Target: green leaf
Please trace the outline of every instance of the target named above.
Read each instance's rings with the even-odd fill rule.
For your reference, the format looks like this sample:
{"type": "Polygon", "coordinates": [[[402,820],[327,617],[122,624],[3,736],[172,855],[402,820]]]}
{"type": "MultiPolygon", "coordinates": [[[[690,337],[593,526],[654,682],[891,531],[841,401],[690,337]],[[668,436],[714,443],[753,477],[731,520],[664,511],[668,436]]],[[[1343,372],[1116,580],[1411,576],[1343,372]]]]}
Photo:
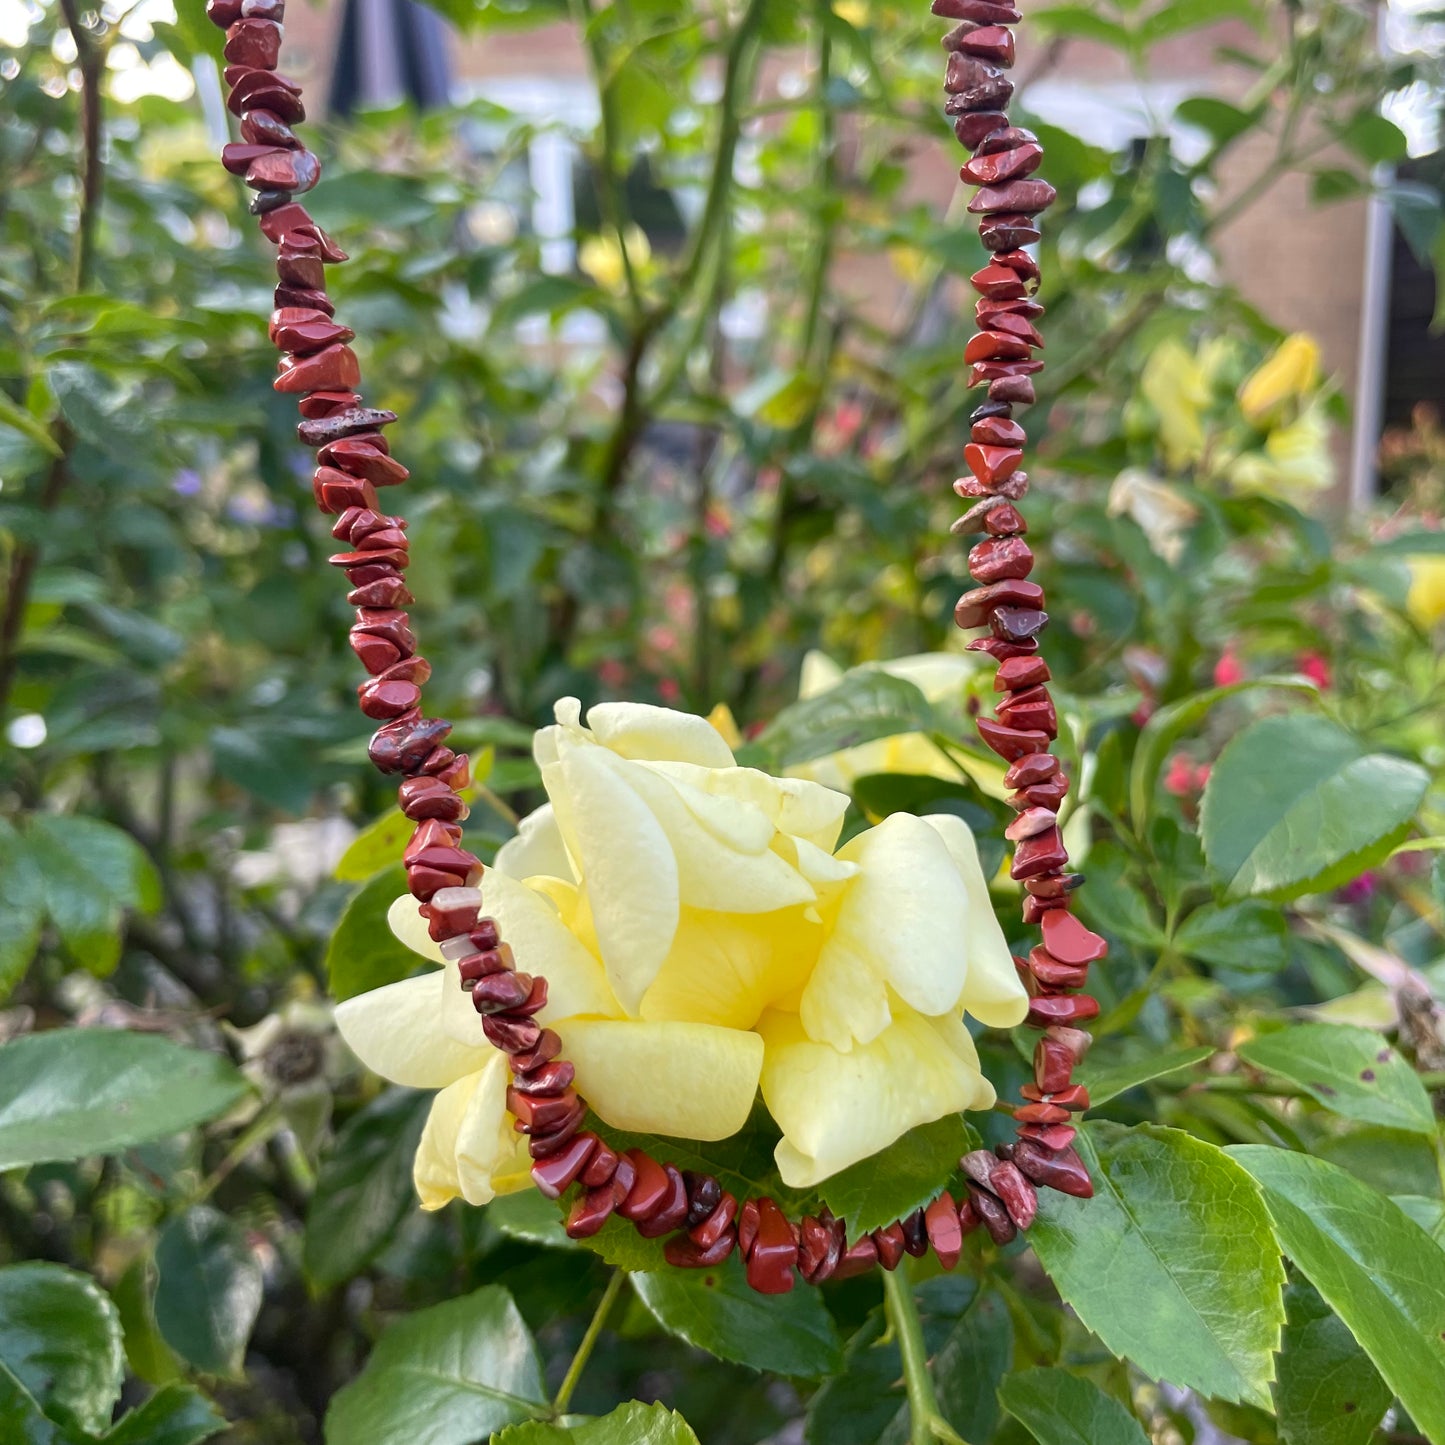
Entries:
{"type": "Polygon", "coordinates": [[[716,1270],[666,1270],[631,1275],[633,1287],[650,1312],[667,1331],[721,1359],[771,1373],[804,1378],[819,1378],[836,1370],[841,1362],[841,1347],[836,1328],[819,1292],[799,1284],[787,1296],[761,1297],[747,1285],[742,1267],[734,1256],[716,1270]]]}
{"type": "Polygon", "coordinates": [[[1144,19],[1135,32],[1139,43],[1146,48],[1190,31],[1214,25],[1230,17],[1258,21],[1259,11],[1255,0],[1169,0],[1166,4],[1144,19]]]}
{"type": "Polygon", "coordinates": [[[1079,1149],[1095,1182],[1096,1197],[1089,1202],[1051,1193],[1041,1196],[1041,1214],[1030,1236],[1038,1256],[1065,1301],[1114,1354],[1134,1361],[1147,1375],[1221,1399],[1269,1408],[1272,1361],[1283,1319],[1283,1271],[1261,1194],[1246,1172],[1220,1150],[1177,1130],[1148,1126],[1131,1129],[1096,1122],[1079,1133],[1079,1149]]]}
{"type": "Polygon", "coordinates": [[[1166,1053],[1154,1053],[1144,1057],[1090,1068],[1087,1062],[1081,1071],[1079,1081],[1087,1086],[1092,1106],[1097,1107],[1141,1085],[1194,1066],[1211,1056],[1214,1051],[1209,1045],[1166,1053]]]}
{"type": "Polygon", "coordinates": [[[1184,100],[1175,109],[1175,118],[1183,123],[1206,131],[1218,146],[1224,146],[1256,126],[1260,118],[1260,110],[1244,110],[1220,98],[1211,96],[1199,96],[1184,100]]]}
{"type": "Polygon", "coordinates": [[[1277,1032],[1261,1035],[1237,1047],[1239,1056],[1254,1067],[1278,1075],[1307,1091],[1320,1105],[1344,1117],[1433,1136],[1436,1118],[1428,1095],[1413,1067],[1376,1033],[1361,1027],[1324,1023],[1292,1024],[1277,1032]]]}
{"type": "Polygon", "coordinates": [[[411,1314],[390,1327],[380,1338],[360,1376],[334,1395],[325,1419],[326,1445],[472,1445],[489,1434],[545,1413],[546,1399],[535,1344],[510,1294],[499,1286],[487,1286],[469,1295],[411,1314]]]}
{"type": "Polygon", "coordinates": [[[105,1445],[196,1445],[226,1429],[226,1421],[205,1397],[189,1387],[178,1385],[168,1385],[155,1393],[145,1403],[128,1413],[114,1429],[104,1436],[105,1445]]]}
{"type": "Polygon", "coordinates": [[[1102,1391],[1094,1382],[1055,1368],[1036,1368],[1015,1373],[1005,1379],[998,1393],[1005,1409],[1022,1423],[1041,1445],[1148,1445],[1148,1438],[1137,1420],[1123,1403],[1102,1391]]]}
{"type": "Polygon", "coordinates": [[[930,730],[936,725],[933,710],[921,690],[913,684],[880,671],[864,669],[847,674],[836,687],[783,709],[756,740],[783,769],[879,738],[930,730]]]}
{"type": "Polygon", "coordinates": [[[1361,195],[1369,189],[1368,179],[1342,167],[1322,167],[1311,172],[1310,198],[1315,205],[1324,205],[1361,195]]]}
{"type": "MultiPolygon", "coordinates": [[[[915,1291],[940,1407],[948,1423],[967,1440],[993,1439],[1000,1413],[996,1389],[1013,1362],[1013,1329],[1003,1297],[991,1291],[980,1293],[973,1279],[955,1276],[931,1279],[915,1291]]],[[[874,1310],[848,1343],[843,1369],[823,1384],[809,1405],[805,1437],[810,1445],[905,1445],[911,1437],[909,1409],[901,1382],[902,1366],[896,1337],[888,1328],[883,1309],[874,1310]]]]}
{"type": "Polygon", "coordinates": [[[902,1218],[933,1199],[958,1170],[959,1157],[980,1145],[977,1133],[956,1114],[912,1130],[888,1148],[836,1174],[819,1186],[818,1193],[834,1214],[845,1221],[850,1240],[902,1218]]]}
{"type": "Polygon", "coordinates": [[[40,815],[31,818],[25,833],[25,846],[42,884],[47,913],[70,954],[89,971],[102,975],[112,971],[120,956],[123,912],[131,908],[153,909],[159,898],[159,884],[153,868],[138,844],[122,830],[94,819],[74,816],[40,815]]]}
{"type": "Polygon", "coordinates": [[[1264,975],[1277,973],[1287,965],[1289,958],[1289,926],[1278,906],[1256,900],[1242,900],[1236,903],[1221,905],[1206,904],[1188,915],[1171,940],[1173,947],[1182,955],[1242,974],[1264,975]]]}
{"type": "Polygon", "coordinates": [[[1398,1206],[1428,1234],[1441,1248],[1445,1251],[1445,1200],[1427,1196],[1403,1194],[1392,1196],[1393,1202],[1398,1206]]]}
{"type": "Polygon", "coordinates": [[[1408,141],[1402,130],[1386,117],[1373,110],[1366,110],[1358,114],[1348,123],[1336,128],[1336,134],[1341,143],[1370,166],[1389,165],[1405,159],[1408,153],[1408,141]]]}
{"type": "Polygon", "coordinates": [[[103,1290],[89,1277],[54,1263],[33,1262],[0,1269],[0,1360],[42,1406],[46,1414],[62,1425],[97,1433],[108,1426],[124,1377],[122,1334],[117,1310],[103,1290]]]}
{"type": "Polygon", "coordinates": [[[106,1030],[61,1029],[24,1037],[0,1046],[0,1169],[109,1153],[171,1135],[223,1114],[242,1098],[248,1087],[239,1072],[221,1056],[182,1047],[157,1036],[106,1030]]]}
{"type": "MultiPolygon", "coordinates": [[[[549,1200],[536,1189],[527,1189],[512,1194],[500,1196],[486,1206],[486,1221],[507,1237],[550,1248],[576,1250],[582,1247],[581,1242],[571,1239],[564,1231],[562,1209],[556,1201],[549,1200]]],[[[659,1258],[656,1265],[634,1266],[630,1268],[661,1267],[666,1262],[659,1258]]]]}
{"type": "Polygon", "coordinates": [[[247,1343],[261,1306],[263,1290],[262,1271],[238,1224],[208,1205],[196,1205],[168,1223],[158,1238],[155,1257],[158,1275],[154,1304],[155,1319],[163,1337],[178,1354],[202,1371],[238,1378],[247,1343]]]}
{"type": "Polygon", "coordinates": [[[1232,1146],[1228,1152],[1260,1182],[1284,1250],[1350,1330],[1427,1438],[1445,1438],[1445,1255],[1413,1220],[1387,1199],[1341,1169],[1318,1159],[1262,1146],[1232,1146]]]}
{"type": "Polygon", "coordinates": [[[394,869],[400,862],[404,848],[416,826],[397,808],[393,808],[362,830],[352,842],[335,867],[335,878],[345,882],[363,883],[372,879],[383,869],[394,869]]]}
{"type": "Polygon", "coordinates": [[[682,1417],[661,1404],[643,1404],[632,1401],[603,1418],[567,1426],[531,1422],[510,1428],[495,1437],[496,1445],[698,1445],[698,1438],[682,1417]]]}
{"type": "Polygon", "coordinates": [[[0,1001],[20,982],[35,956],[45,918],[44,883],[20,834],[9,822],[0,818],[0,1001]]]}
{"type": "Polygon", "coordinates": [[[78,1445],[77,1437],[64,1435],[60,1428],[46,1416],[33,1396],[7,1367],[0,1361],[0,1439],[7,1445],[78,1445]]]}
{"type": "Polygon", "coordinates": [[[1212,770],[1201,804],[1201,835],[1208,864],[1226,881],[1230,896],[1265,895],[1287,899],[1336,887],[1388,855],[1407,829],[1428,786],[1428,775],[1416,765],[1392,756],[1366,753],[1355,739],[1327,719],[1295,714],[1266,718],[1252,725],[1228,744],[1212,770]]]}
{"type": "Polygon", "coordinates": [[[1061,5],[1030,12],[1029,18],[1040,38],[1054,37],[1087,39],[1120,50],[1127,50],[1130,43],[1129,31],[1122,25],[1099,15],[1095,9],[1081,5],[1061,5]]]}
{"type": "Polygon", "coordinates": [[[371,1263],[391,1241],[396,1228],[415,1204],[412,1164],[433,1095],[395,1088],[386,1092],[346,1123],[323,1162],[307,1214],[302,1253],[303,1265],[309,1279],[321,1289],[349,1280],[371,1263]]]}
{"type": "Polygon", "coordinates": [[[1281,1438],[1285,1445],[1368,1445],[1394,1396],[1344,1324],[1308,1283],[1293,1281],[1286,1291],[1287,1320],[1278,1364],[1275,1403],[1281,1438]]]}
{"type": "Polygon", "coordinates": [[[858,776],[852,783],[853,798],[870,820],[876,822],[899,812],[922,816],[930,814],[950,814],[961,818],[973,833],[985,877],[993,877],[1002,864],[1007,847],[1003,834],[1003,825],[981,800],[981,795],[976,785],[919,774],[883,773],[858,776]]]}
{"type": "Polygon", "coordinates": [[[395,938],[386,921],[391,904],[406,892],[406,874],[399,861],[367,882],[350,900],[329,943],[325,960],[331,994],[338,1002],[409,977],[426,967],[424,961],[395,938]]]}
{"type": "Polygon", "coordinates": [[[1285,677],[1269,677],[1249,680],[1207,690],[1172,703],[1154,713],[1141,731],[1134,753],[1130,776],[1130,813],[1135,830],[1143,834],[1147,827],[1161,772],[1173,747],[1202,721],[1220,703],[1234,696],[1263,688],[1275,688],[1318,694],[1315,685],[1305,680],[1285,677]]]}
{"type": "Polygon", "coordinates": [[[0,391],[0,425],[7,426],[23,435],[38,449],[54,459],[64,456],[63,450],[52,435],[49,426],[14,402],[4,391],[0,391]]]}

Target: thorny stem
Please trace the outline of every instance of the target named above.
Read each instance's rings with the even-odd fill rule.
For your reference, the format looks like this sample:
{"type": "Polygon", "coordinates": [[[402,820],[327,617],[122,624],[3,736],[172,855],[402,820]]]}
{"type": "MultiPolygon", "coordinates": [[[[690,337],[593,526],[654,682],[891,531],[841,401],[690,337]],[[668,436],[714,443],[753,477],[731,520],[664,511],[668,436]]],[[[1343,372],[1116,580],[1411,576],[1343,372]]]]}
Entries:
{"type": "Polygon", "coordinates": [[[882,1273],[887,1317],[899,1344],[911,1421],[910,1445],[968,1445],[943,1418],[929,1372],[922,1325],[905,1266],[896,1271],[882,1273]]]}
{"type": "Polygon", "coordinates": [[[624,1270],[616,1269],[613,1274],[564,1377],[553,1403],[553,1416],[560,1416],[565,1413],[606,1322],[608,1316],[620,1292],[625,1279],[624,1270]]]}

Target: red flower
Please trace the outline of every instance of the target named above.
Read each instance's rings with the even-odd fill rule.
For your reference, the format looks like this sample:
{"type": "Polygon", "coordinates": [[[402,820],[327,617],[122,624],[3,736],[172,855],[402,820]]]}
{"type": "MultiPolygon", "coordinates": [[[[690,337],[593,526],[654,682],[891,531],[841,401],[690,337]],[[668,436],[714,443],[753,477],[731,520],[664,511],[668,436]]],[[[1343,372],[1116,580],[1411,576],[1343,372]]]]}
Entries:
{"type": "Polygon", "coordinates": [[[1234,652],[1232,647],[1227,647],[1214,667],[1213,680],[1216,687],[1228,686],[1244,681],[1246,674],[1243,664],[1234,652]]]}

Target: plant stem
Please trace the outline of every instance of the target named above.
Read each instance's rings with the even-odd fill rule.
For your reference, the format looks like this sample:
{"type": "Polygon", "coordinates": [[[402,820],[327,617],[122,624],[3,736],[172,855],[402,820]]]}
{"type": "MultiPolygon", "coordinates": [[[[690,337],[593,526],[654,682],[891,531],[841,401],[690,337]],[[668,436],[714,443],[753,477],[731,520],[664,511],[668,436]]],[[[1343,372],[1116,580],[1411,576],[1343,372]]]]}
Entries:
{"type": "Polygon", "coordinates": [[[603,1329],[607,1318],[621,1290],[626,1273],[619,1269],[614,1271],[601,1300],[570,1364],[553,1403],[553,1415],[559,1417],[564,1414],[603,1329]]]}
{"type": "Polygon", "coordinates": [[[922,1327],[905,1264],[903,1268],[883,1274],[886,1311],[893,1333],[898,1340],[911,1419],[910,1445],[967,1445],[942,1417],[928,1367],[927,1353],[922,1327]]]}

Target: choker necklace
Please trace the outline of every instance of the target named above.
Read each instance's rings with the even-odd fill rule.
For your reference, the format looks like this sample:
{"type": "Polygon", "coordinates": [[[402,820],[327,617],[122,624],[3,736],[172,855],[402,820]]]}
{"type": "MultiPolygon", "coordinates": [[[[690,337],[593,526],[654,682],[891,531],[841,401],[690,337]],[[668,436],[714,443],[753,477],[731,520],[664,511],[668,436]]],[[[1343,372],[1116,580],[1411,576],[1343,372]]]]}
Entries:
{"type": "Polygon", "coordinates": [[[347,258],[295,198],[316,185],[321,167],[292,129],[306,117],[299,87],[278,72],[285,0],[208,0],[207,15],[226,32],[224,78],[242,139],[223,148],[223,165],[256,193],[249,208],[279,253],[270,338],[282,354],[275,390],[298,396],[300,441],[318,452],[312,493],[344,549],[328,560],[346,574],[357,617],[349,639],[369,678],[357,688],[361,711],[379,724],[368,754],[381,773],[400,776],[400,809],[416,826],[403,854],[409,889],[446,957],[457,962],[489,1042],[507,1054],[512,1075],[506,1106],[529,1143],[535,1185],[552,1199],[580,1183],[565,1224],[574,1239],[595,1235],[615,1212],[648,1238],[663,1238],[669,1264],[711,1268],[738,1251],[751,1286],[762,1293],[786,1293],[798,1276],[815,1285],[933,1251],[946,1270],[958,1263],[966,1235],[982,1226],[1001,1245],[1033,1223],[1040,1187],[1088,1198],[1093,1186],[1074,1145],[1073,1119],[1090,1101],[1071,1073],[1091,1042],[1081,1025],[1098,1014],[1098,1003],[1080,991],[1107,945],[1069,911],[1080,877],[1071,874],[1056,815],[1070,784],[1050,750],[1058,728],[1038,639],[1048,620],[1018,504],[1029,489],[1021,464],[1026,436],[1012,412],[1035,401],[1039,267],[1025,247],[1040,240],[1037,218],[1055,199],[1054,187],[1035,176],[1044,154],[1036,136],[1007,118],[1019,12],[1009,0],[933,0],[932,12],[957,24],[947,36],[946,111],[971,158],[959,174],[978,190],[969,205],[991,260],[973,276],[979,329],[964,352],[971,387],[987,386],[987,399],[974,412],[958,494],[972,504],[952,531],[985,536],[967,555],[977,587],[959,601],[955,616],[961,629],[989,628],[967,646],[996,660],[997,713],[977,723],[983,742],[1009,764],[1005,779],[1017,817],[1004,834],[1015,846],[1010,875],[1024,886],[1023,921],[1041,926],[1042,943],[1016,963],[1031,999],[1026,1024],[1042,1031],[1014,1142],[963,1156],[960,1196],[944,1190],[925,1208],[852,1242],[827,1209],[794,1223],[767,1197],[738,1200],[709,1175],[680,1170],[637,1149],[618,1154],[583,1124],[587,1112],[557,1033],[535,1021],[547,1001],[547,980],[520,972],[494,921],[482,915],[482,862],[461,846],[469,760],[445,745],[451,725],[422,713],[422,687],[431,673],[408,624],[406,521],[382,511],[379,491],[408,479],[383,435],[395,414],[363,405],[352,330],[335,320],[324,269],[347,258]]]}

